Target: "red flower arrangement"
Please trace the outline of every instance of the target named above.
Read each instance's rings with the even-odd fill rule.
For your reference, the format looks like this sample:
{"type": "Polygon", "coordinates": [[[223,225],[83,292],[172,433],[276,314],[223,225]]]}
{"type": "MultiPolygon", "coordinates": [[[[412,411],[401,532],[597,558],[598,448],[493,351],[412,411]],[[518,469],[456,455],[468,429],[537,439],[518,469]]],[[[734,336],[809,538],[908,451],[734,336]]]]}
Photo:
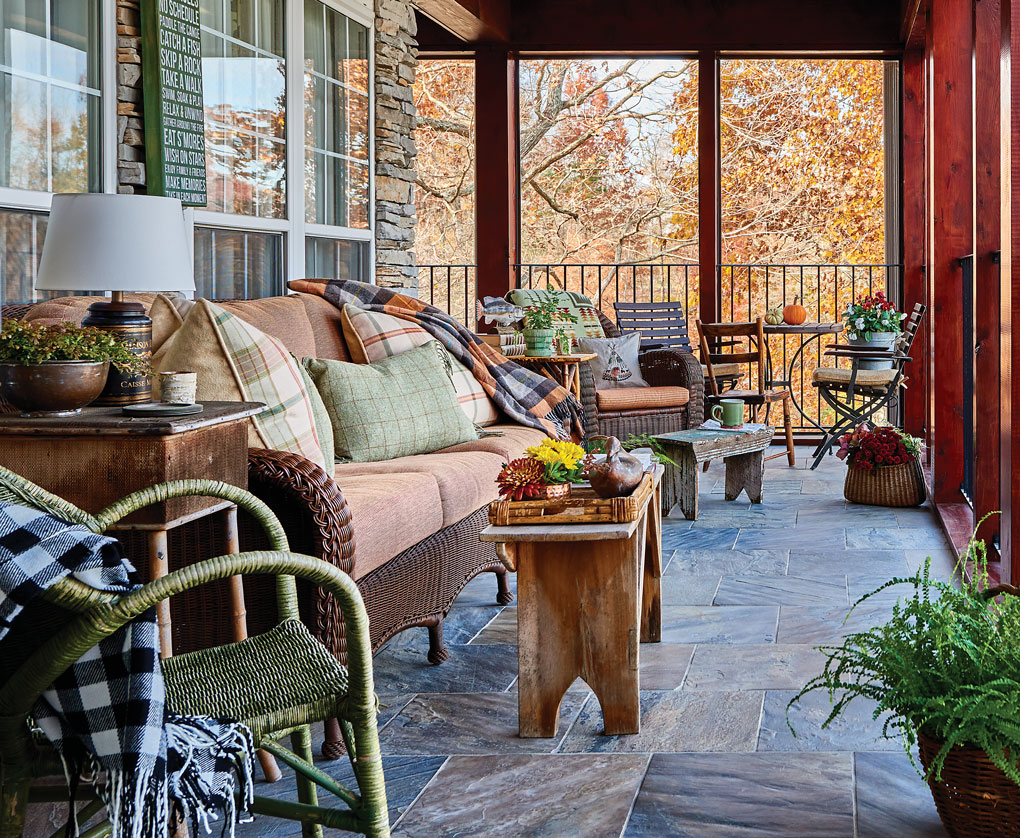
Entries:
{"type": "Polygon", "coordinates": [[[919,458],[923,451],[923,441],[892,427],[883,427],[873,428],[863,423],[851,433],[843,435],[839,440],[840,447],[836,457],[847,460],[848,466],[856,470],[869,471],[879,468],[903,464],[919,458]]]}

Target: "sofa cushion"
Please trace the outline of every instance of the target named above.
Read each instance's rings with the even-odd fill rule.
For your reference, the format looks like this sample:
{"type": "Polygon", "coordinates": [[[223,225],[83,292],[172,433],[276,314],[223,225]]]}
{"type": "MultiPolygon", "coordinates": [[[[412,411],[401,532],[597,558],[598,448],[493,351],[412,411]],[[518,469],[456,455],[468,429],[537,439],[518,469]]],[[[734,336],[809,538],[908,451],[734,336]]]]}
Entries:
{"type": "Polygon", "coordinates": [[[336,459],[343,461],[371,462],[430,452],[478,437],[476,430],[460,407],[446,366],[447,352],[437,341],[372,364],[358,364],[308,358],[305,365],[325,404],[333,425],[336,459]]]}
{"type": "Polygon", "coordinates": [[[599,411],[608,413],[632,410],[647,410],[682,407],[690,401],[690,394],[687,388],[672,386],[601,390],[596,390],[596,400],[599,411]]]}
{"type": "Polygon", "coordinates": [[[305,308],[315,341],[315,351],[312,357],[342,361],[351,361],[352,359],[345,343],[342,331],[340,312],[337,307],[319,295],[299,292],[298,296],[305,308]]]}
{"type": "Polygon", "coordinates": [[[486,436],[438,451],[437,454],[456,453],[470,451],[481,451],[499,455],[504,462],[524,456],[524,451],[528,447],[540,444],[547,435],[543,431],[525,426],[512,424],[491,425],[486,431],[500,432],[500,436],[486,436]]]}
{"type": "MultiPolygon", "coordinates": [[[[495,480],[505,460],[500,454],[482,451],[447,451],[439,453],[402,457],[383,462],[338,464],[335,469],[335,476],[342,490],[348,477],[400,473],[430,474],[437,484],[442,507],[442,527],[452,526],[498,497],[495,480]]],[[[356,519],[353,526],[360,545],[362,536],[356,519]]],[[[406,498],[401,506],[402,510],[409,503],[406,498]]],[[[417,504],[417,498],[410,503],[417,504]]]]}
{"type": "MultiPolygon", "coordinates": [[[[433,476],[424,472],[387,472],[363,474],[349,474],[340,472],[335,476],[350,509],[355,541],[355,562],[352,577],[359,579],[442,528],[443,524],[443,511],[437,482],[433,476]]],[[[409,585],[417,584],[419,580],[406,580],[409,585]]]]}
{"type": "MultiPolygon", "coordinates": [[[[434,339],[424,328],[413,322],[385,313],[364,310],[352,305],[345,305],[341,312],[341,321],[346,342],[353,360],[358,363],[373,363],[423,345],[434,339]]],[[[500,413],[472,372],[455,359],[451,358],[453,383],[461,408],[473,423],[482,426],[491,425],[498,421],[500,413]]]]}
{"type": "Polygon", "coordinates": [[[198,300],[182,324],[153,357],[153,368],[155,372],[186,369],[196,371],[198,380],[197,394],[198,400],[237,400],[263,402],[270,408],[250,421],[249,428],[249,446],[290,452],[301,455],[324,468],[328,462],[315,426],[313,408],[297,362],[280,341],[258,330],[242,319],[205,300],[198,300]]]}
{"type": "Polygon", "coordinates": [[[316,357],[317,348],[314,333],[304,304],[297,295],[287,295],[257,299],[224,301],[217,304],[224,310],[239,317],[258,330],[278,340],[292,353],[299,358],[306,357],[316,357]]]}

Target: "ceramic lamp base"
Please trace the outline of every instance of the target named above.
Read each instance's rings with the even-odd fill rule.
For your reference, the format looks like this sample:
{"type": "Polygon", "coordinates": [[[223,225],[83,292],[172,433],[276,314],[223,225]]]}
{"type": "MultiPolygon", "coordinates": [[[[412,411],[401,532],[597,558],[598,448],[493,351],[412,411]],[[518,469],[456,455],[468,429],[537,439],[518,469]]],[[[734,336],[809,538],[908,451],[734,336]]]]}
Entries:
{"type": "MultiPolygon", "coordinates": [[[[122,301],[117,294],[108,302],[93,303],[89,309],[89,315],[82,321],[82,325],[100,328],[115,334],[136,354],[146,359],[151,359],[152,321],[145,313],[144,307],[139,303],[122,301]]],[[[99,406],[119,406],[142,403],[151,401],[151,376],[131,373],[122,373],[111,366],[105,389],[93,404],[99,406]]]]}

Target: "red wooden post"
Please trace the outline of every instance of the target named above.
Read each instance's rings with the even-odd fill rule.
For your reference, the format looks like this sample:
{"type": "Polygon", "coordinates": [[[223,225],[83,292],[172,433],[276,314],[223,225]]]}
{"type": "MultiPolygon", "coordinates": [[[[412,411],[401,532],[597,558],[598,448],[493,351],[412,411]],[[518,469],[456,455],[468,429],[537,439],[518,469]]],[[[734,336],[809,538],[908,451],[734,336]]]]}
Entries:
{"type": "Polygon", "coordinates": [[[712,50],[704,50],[699,53],[698,63],[699,99],[698,121],[699,183],[699,312],[702,321],[711,322],[718,320],[719,276],[717,267],[721,261],[720,181],[721,177],[719,119],[720,85],[720,67],[718,58],[712,50]]]}
{"type": "Polygon", "coordinates": [[[477,293],[479,298],[486,296],[502,296],[513,286],[514,266],[519,258],[518,187],[517,56],[498,46],[478,47],[476,55],[475,79],[476,137],[475,144],[477,293]]]}
{"type": "MultiPolygon", "coordinates": [[[[918,302],[926,302],[927,296],[925,269],[925,92],[925,57],[922,49],[905,51],[902,62],[902,97],[901,101],[902,151],[903,298],[907,312],[918,302]]],[[[929,378],[927,371],[928,330],[925,322],[915,338],[915,359],[910,368],[910,385],[904,397],[904,430],[920,437],[926,433],[929,378]]]]}
{"type": "MultiPolygon", "coordinates": [[[[932,0],[932,62],[933,82],[930,89],[932,124],[931,208],[933,229],[931,254],[933,307],[929,322],[933,324],[934,426],[932,435],[934,499],[937,503],[961,502],[964,458],[962,428],[963,381],[962,365],[965,355],[962,327],[962,272],[957,260],[973,253],[973,99],[972,76],[973,18],[971,0],[932,0]]],[[[965,351],[969,359],[972,346],[965,351]]]]}
{"type": "MultiPolygon", "coordinates": [[[[988,513],[999,509],[999,275],[998,252],[1000,248],[999,120],[1000,0],[983,0],[973,5],[975,42],[974,125],[975,159],[975,228],[974,232],[975,286],[974,310],[976,347],[974,389],[980,405],[975,424],[975,476],[974,509],[976,522],[988,513]]],[[[999,528],[999,519],[990,519],[978,534],[989,543],[999,528]]]]}

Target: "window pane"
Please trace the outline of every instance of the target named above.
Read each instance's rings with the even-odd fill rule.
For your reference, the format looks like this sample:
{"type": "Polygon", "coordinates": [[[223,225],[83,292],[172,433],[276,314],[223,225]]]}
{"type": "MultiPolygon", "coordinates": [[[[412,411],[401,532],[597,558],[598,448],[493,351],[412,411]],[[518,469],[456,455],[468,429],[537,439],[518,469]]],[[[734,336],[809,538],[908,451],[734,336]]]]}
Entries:
{"type": "Polygon", "coordinates": [[[369,282],[368,261],[369,246],[366,242],[307,237],[305,241],[306,259],[305,269],[307,277],[323,279],[345,279],[364,282],[369,282]]]}
{"type": "Polygon", "coordinates": [[[339,157],[309,150],[306,154],[306,217],[309,222],[341,226],[346,226],[346,160],[339,157]]]}
{"type": "Polygon", "coordinates": [[[52,86],[51,94],[52,192],[88,192],[88,140],[89,124],[88,95],[65,88],[52,86]]]}
{"type": "Polygon", "coordinates": [[[194,255],[196,295],[211,299],[248,299],[284,294],[283,235],[196,226],[194,255]]]}
{"type": "Polygon", "coordinates": [[[354,161],[348,161],[348,178],[347,182],[348,198],[348,226],[355,228],[368,229],[369,183],[369,165],[354,161]]]}
{"type": "Polygon", "coordinates": [[[348,20],[348,55],[345,74],[346,80],[349,86],[366,93],[368,89],[368,29],[354,21],[348,20]]]}
{"type": "Polygon", "coordinates": [[[348,153],[353,157],[364,160],[368,160],[369,144],[368,107],[368,97],[350,91],[349,98],[349,110],[348,117],[349,121],[350,143],[348,153]]]}
{"type": "MultiPolygon", "coordinates": [[[[69,295],[67,291],[36,291],[34,287],[43,247],[48,218],[47,213],[0,209],[0,303],[7,305],[25,303],[69,295]]],[[[102,294],[101,290],[82,294],[102,294]]]]}

